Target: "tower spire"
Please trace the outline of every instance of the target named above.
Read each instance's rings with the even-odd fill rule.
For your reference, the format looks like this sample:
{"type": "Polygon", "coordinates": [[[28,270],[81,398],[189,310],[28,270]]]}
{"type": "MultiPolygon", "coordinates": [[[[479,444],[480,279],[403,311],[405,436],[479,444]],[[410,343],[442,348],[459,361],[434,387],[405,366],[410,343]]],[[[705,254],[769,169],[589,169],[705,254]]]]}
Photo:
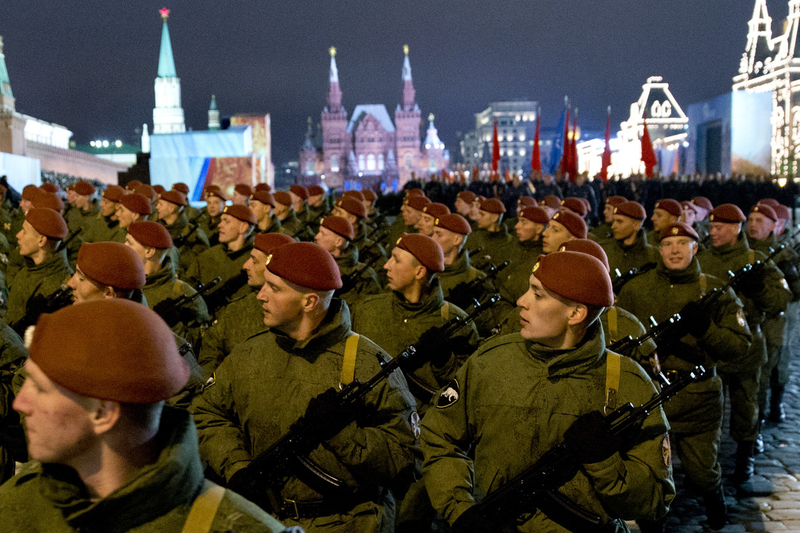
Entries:
{"type": "Polygon", "coordinates": [[[11,88],[10,81],[5,61],[5,57],[3,49],[3,39],[0,35],[0,111],[13,111],[15,108],[13,94],[11,88]]]}
{"type": "Polygon", "coordinates": [[[402,72],[402,78],[404,86],[403,89],[403,102],[402,107],[404,111],[410,111],[414,109],[415,105],[415,90],[413,84],[409,55],[409,49],[408,45],[403,45],[404,56],[404,60],[402,72]]]}
{"type": "Polygon", "coordinates": [[[154,125],[153,134],[178,133],[185,131],[184,111],[181,106],[181,95],[180,80],[177,76],[167,22],[170,10],[163,7],[159,12],[163,20],[162,33],[158,70],[158,76],[155,81],[155,107],[153,111],[153,119],[154,125]]]}
{"type": "Polygon", "coordinates": [[[217,105],[215,95],[212,95],[210,105],[208,112],[208,130],[220,130],[220,114],[217,105]]]}
{"type": "Polygon", "coordinates": [[[167,22],[170,10],[166,8],[161,8],[160,13],[163,20],[161,44],[160,50],[158,72],[158,76],[167,78],[172,77],[177,77],[168,26],[167,22]]]}
{"type": "Polygon", "coordinates": [[[336,53],[336,48],[332,46],[329,49],[329,53],[331,57],[330,63],[329,80],[330,84],[328,101],[330,112],[337,113],[341,109],[342,95],[339,84],[338,69],[335,59],[336,53]]]}

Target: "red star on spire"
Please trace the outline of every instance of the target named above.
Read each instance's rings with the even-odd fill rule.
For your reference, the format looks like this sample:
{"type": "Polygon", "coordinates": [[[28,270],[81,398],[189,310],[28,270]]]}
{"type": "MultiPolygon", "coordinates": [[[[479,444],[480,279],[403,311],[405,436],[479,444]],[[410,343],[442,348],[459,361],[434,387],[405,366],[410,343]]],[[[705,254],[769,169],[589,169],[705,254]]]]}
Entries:
{"type": "Polygon", "coordinates": [[[161,14],[162,18],[167,19],[169,15],[170,11],[170,10],[165,7],[159,10],[160,14],[161,14]]]}

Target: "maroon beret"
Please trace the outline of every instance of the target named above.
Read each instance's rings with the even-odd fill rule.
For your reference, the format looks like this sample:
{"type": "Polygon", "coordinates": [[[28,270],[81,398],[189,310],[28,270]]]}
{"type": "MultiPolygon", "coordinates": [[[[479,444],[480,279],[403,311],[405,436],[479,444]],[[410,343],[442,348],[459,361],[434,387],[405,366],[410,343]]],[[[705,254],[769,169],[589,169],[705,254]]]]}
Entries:
{"type": "Polygon", "coordinates": [[[291,206],[292,204],[290,195],[286,192],[282,191],[278,191],[272,194],[275,202],[279,203],[285,206],[291,206]]]}
{"type": "Polygon", "coordinates": [[[175,190],[180,192],[186,195],[188,195],[190,191],[190,189],[188,185],[182,182],[177,182],[172,185],[172,190],[175,190]]]}
{"type": "Polygon", "coordinates": [[[145,184],[141,184],[134,189],[134,193],[139,194],[152,201],[155,197],[155,191],[151,185],[145,184]]]}
{"type": "Polygon", "coordinates": [[[255,185],[254,191],[260,191],[271,192],[271,188],[269,184],[265,183],[259,183],[255,185]]]}
{"type": "Polygon", "coordinates": [[[681,205],[684,211],[689,210],[693,211],[693,212],[697,213],[697,208],[700,207],[690,201],[680,201],[681,205]]]}
{"type": "Polygon", "coordinates": [[[48,208],[42,208],[32,207],[27,213],[25,219],[38,233],[47,237],[60,240],[65,238],[68,233],[67,225],[62,216],[58,212],[48,208]]]}
{"type": "Polygon", "coordinates": [[[165,400],[177,394],[188,382],[190,371],[188,365],[179,354],[172,331],[156,313],[140,303],[122,299],[104,299],[66,307],[52,314],[42,315],[35,328],[29,352],[31,360],[52,380],[70,391],[84,396],[125,403],[151,404],[165,400]]]}
{"type": "Polygon", "coordinates": [[[251,197],[251,201],[254,200],[259,202],[265,205],[269,205],[275,208],[275,199],[271,193],[263,190],[255,191],[251,197]]]}
{"type": "Polygon", "coordinates": [[[683,236],[691,238],[694,240],[699,242],[699,237],[696,231],[692,227],[685,223],[681,222],[677,222],[667,226],[660,232],[659,239],[662,240],[668,237],[674,237],[683,236]]]}
{"type": "Polygon", "coordinates": [[[404,232],[398,240],[396,246],[401,249],[406,251],[416,258],[418,262],[428,269],[429,272],[443,272],[445,267],[443,253],[441,247],[430,237],[420,234],[410,234],[404,232]]]}
{"type": "Polygon", "coordinates": [[[287,281],[309,289],[325,291],[338,289],[343,286],[339,269],[331,254],[315,243],[305,242],[295,242],[274,248],[267,259],[266,264],[269,271],[287,281]]]}
{"type": "Polygon", "coordinates": [[[550,208],[557,209],[561,206],[561,200],[558,196],[552,195],[548,195],[544,197],[543,202],[545,206],[550,208]]]}
{"type": "Polygon", "coordinates": [[[79,181],[68,187],[73,190],[77,194],[84,196],[88,196],[94,194],[95,188],[92,184],[86,181],[79,181]]]}
{"type": "Polygon", "coordinates": [[[774,208],[773,208],[775,212],[778,219],[784,220],[788,220],[792,217],[789,210],[785,205],[780,204],[774,208]]]}
{"type": "Polygon", "coordinates": [[[186,196],[181,192],[175,189],[163,192],[160,198],[168,202],[175,204],[179,206],[187,206],[187,201],[186,196]]]}
{"type": "Polygon", "coordinates": [[[345,218],[338,216],[327,216],[322,219],[321,226],[324,227],[332,232],[349,240],[353,240],[355,237],[355,233],[352,224],[345,218]]]}
{"type": "Polygon", "coordinates": [[[449,208],[445,204],[433,202],[424,207],[422,211],[426,214],[433,216],[434,218],[443,216],[450,213],[449,208]]]}
{"type": "Polygon", "coordinates": [[[750,213],[759,213],[777,223],[778,218],[776,213],[774,209],[770,206],[766,204],[762,204],[760,205],[756,205],[751,208],[750,213]]]}
{"type": "Polygon", "coordinates": [[[518,199],[518,205],[524,206],[527,207],[532,206],[536,206],[538,205],[536,201],[533,197],[529,196],[520,196],[518,199]]]}
{"type": "Polygon", "coordinates": [[[21,195],[22,199],[24,199],[28,201],[32,201],[35,196],[42,191],[37,186],[33,185],[26,185],[23,189],[21,195]]]}
{"type": "Polygon", "coordinates": [[[587,236],[587,227],[583,218],[574,212],[563,209],[555,213],[551,220],[562,224],[570,234],[579,239],[585,239],[587,236]]]}
{"type": "Polygon", "coordinates": [[[228,200],[222,192],[219,186],[211,185],[204,188],[204,197],[207,201],[208,198],[213,196],[218,198],[222,200],[223,202],[228,200]]]}
{"type": "Polygon", "coordinates": [[[238,204],[224,207],[223,214],[231,216],[239,220],[247,223],[253,225],[257,224],[257,219],[248,206],[238,204]]]}
{"type": "Polygon", "coordinates": [[[306,200],[309,195],[308,191],[305,187],[298,185],[290,185],[290,192],[301,198],[301,199],[306,200]]]}
{"type": "Polygon", "coordinates": [[[677,201],[673,199],[660,199],[655,203],[654,209],[661,209],[674,216],[679,217],[682,215],[682,208],[681,204],[677,201]]]}
{"type": "Polygon", "coordinates": [[[614,304],[614,298],[611,281],[608,271],[601,261],[587,253],[568,251],[563,251],[541,256],[533,268],[533,275],[542,283],[543,287],[563,298],[586,305],[609,307],[614,304]]]}
{"type": "Polygon", "coordinates": [[[320,186],[318,185],[314,185],[308,188],[309,197],[310,196],[315,196],[324,195],[325,193],[324,189],[320,186]]]}
{"type": "Polygon", "coordinates": [[[255,235],[254,243],[254,247],[264,253],[267,254],[271,253],[274,248],[290,243],[296,242],[291,236],[281,233],[274,233],[263,233],[255,235]]]}
{"type": "Polygon", "coordinates": [[[349,196],[353,197],[358,200],[358,201],[363,202],[365,199],[361,191],[355,190],[348,190],[343,193],[343,196],[349,196]]]}
{"type": "Polygon", "coordinates": [[[541,224],[545,225],[548,223],[550,218],[547,212],[543,208],[536,206],[529,206],[522,210],[520,214],[520,218],[524,218],[532,222],[541,224]]]}
{"type": "Polygon", "coordinates": [[[136,188],[141,185],[143,183],[139,180],[134,179],[134,180],[129,181],[126,185],[126,189],[133,191],[136,188]]]}
{"type": "Polygon", "coordinates": [[[722,204],[713,209],[709,217],[710,222],[737,223],[745,222],[746,218],[740,208],[733,204],[722,204]]]}
{"type": "MultiPolygon", "coordinates": [[[[153,186],[153,188],[157,195],[161,195],[162,194],[166,191],[165,187],[159,184],[157,184],[153,186]]],[[[176,191],[178,190],[176,189],[172,189],[176,191]]]]}
{"type": "MultiPolygon", "coordinates": [[[[431,203],[430,199],[424,196],[413,195],[409,197],[406,203],[407,206],[413,209],[417,210],[421,212],[427,204],[431,203]]],[[[411,190],[416,190],[415,188],[411,190]]]]}
{"type": "Polygon", "coordinates": [[[505,205],[498,199],[494,198],[490,198],[481,202],[480,206],[480,210],[495,214],[502,214],[506,212],[505,205]]]}
{"type": "Polygon", "coordinates": [[[564,243],[559,247],[558,251],[568,251],[584,253],[592,256],[600,260],[603,264],[607,271],[611,271],[606,252],[598,243],[589,239],[574,239],[564,243]]]}
{"type": "Polygon", "coordinates": [[[457,198],[468,204],[472,204],[476,198],[476,194],[471,191],[466,190],[458,193],[457,198]]]}
{"type": "Polygon", "coordinates": [[[437,217],[434,222],[434,225],[462,235],[469,235],[472,231],[469,223],[462,215],[455,213],[450,213],[437,217]]]}
{"type": "Polygon", "coordinates": [[[239,194],[243,196],[250,197],[253,191],[250,185],[239,183],[241,184],[236,184],[234,188],[234,192],[239,194]]]}
{"type": "Polygon", "coordinates": [[[582,202],[580,198],[574,197],[569,197],[561,201],[561,207],[568,209],[582,217],[585,217],[587,213],[586,205],[582,202]]]}
{"type": "Polygon", "coordinates": [[[620,196],[615,196],[617,195],[607,198],[606,203],[607,205],[616,206],[627,201],[626,197],[620,196]]]}
{"type": "Polygon", "coordinates": [[[152,213],[152,207],[150,201],[144,196],[138,193],[133,193],[122,196],[120,203],[132,212],[144,215],[148,215],[152,213]]]}
{"type": "Polygon", "coordinates": [[[96,243],[84,243],[79,250],[77,261],[77,268],[87,277],[101,284],[124,290],[132,290],[144,288],[145,282],[144,264],[134,250],[123,244],[115,242],[98,242],[96,243]]]}
{"type": "Polygon", "coordinates": [[[694,198],[691,202],[709,212],[715,208],[708,198],[702,196],[698,196],[694,198]]]}
{"type": "Polygon", "coordinates": [[[766,205],[773,208],[778,205],[780,205],[778,201],[772,198],[765,198],[758,201],[756,205],[766,205]]]}
{"type": "Polygon", "coordinates": [[[39,188],[44,191],[52,193],[58,193],[62,190],[58,186],[52,183],[46,182],[44,182],[39,188]]]}
{"type": "Polygon", "coordinates": [[[421,189],[417,188],[413,188],[409,189],[406,189],[405,196],[405,198],[409,198],[415,196],[425,196],[424,192],[421,189]]]}
{"type": "Polygon", "coordinates": [[[65,207],[63,202],[59,196],[53,193],[52,193],[41,190],[40,191],[31,202],[34,207],[44,208],[48,208],[58,212],[61,212],[65,207]]]}
{"type": "Polygon", "coordinates": [[[368,189],[361,192],[363,196],[365,201],[371,202],[375,202],[377,200],[377,196],[372,190],[368,189]]]}
{"type": "Polygon", "coordinates": [[[644,207],[636,201],[627,201],[616,206],[615,206],[613,214],[626,216],[638,220],[644,220],[646,217],[646,213],[644,207]]]}
{"type": "Polygon", "coordinates": [[[170,249],[173,245],[173,241],[169,232],[162,224],[150,221],[139,221],[131,224],[128,228],[128,234],[132,236],[137,242],[146,247],[150,247],[158,249],[170,249]]]}
{"type": "Polygon", "coordinates": [[[367,216],[366,208],[361,202],[352,196],[342,196],[335,201],[335,206],[340,208],[349,213],[359,218],[363,218],[367,216]]]}

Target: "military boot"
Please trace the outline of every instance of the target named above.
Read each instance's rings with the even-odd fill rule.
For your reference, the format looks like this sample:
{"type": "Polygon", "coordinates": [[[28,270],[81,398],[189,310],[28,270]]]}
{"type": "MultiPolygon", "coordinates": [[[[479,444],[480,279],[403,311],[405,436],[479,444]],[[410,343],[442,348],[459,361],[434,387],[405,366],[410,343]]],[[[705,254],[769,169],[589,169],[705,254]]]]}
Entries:
{"type": "Polygon", "coordinates": [[[775,423],[780,423],[784,421],[785,417],[785,413],[782,401],[783,395],[784,395],[785,385],[775,384],[771,388],[770,411],[768,421],[775,423]]]}
{"type": "Polygon", "coordinates": [[[735,459],[735,470],[731,480],[738,486],[748,481],[754,475],[755,465],[755,441],[738,441],[735,459]]]}
{"type": "Polygon", "coordinates": [[[710,529],[717,530],[724,528],[728,520],[727,510],[722,486],[720,485],[716,491],[703,494],[703,500],[706,510],[707,524],[710,529]]]}

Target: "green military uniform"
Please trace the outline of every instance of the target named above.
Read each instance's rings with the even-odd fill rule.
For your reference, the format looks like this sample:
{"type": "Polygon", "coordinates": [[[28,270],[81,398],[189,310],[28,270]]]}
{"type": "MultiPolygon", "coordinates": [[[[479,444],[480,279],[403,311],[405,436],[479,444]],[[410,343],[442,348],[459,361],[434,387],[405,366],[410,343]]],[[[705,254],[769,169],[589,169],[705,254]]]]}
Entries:
{"type": "Polygon", "coordinates": [[[613,233],[611,228],[611,224],[604,221],[594,228],[589,231],[587,237],[592,240],[600,244],[603,244],[609,241],[613,240],[613,233]]]}
{"type": "Polygon", "coordinates": [[[198,256],[210,247],[208,238],[199,226],[190,224],[186,215],[182,211],[174,223],[165,226],[169,232],[175,248],[177,248],[180,260],[180,264],[175,265],[178,272],[181,273],[187,271],[197,256],[198,256]]]}
{"type": "Polygon", "coordinates": [[[273,214],[270,218],[270,221],[267,227],[263,230],[259,227],[257,231],[260,233],[274,233],[281,232],[281,224],[279,220],[273,214]]]}
{"type": "MultiPolygon", "coordinates": [[[[359,260],[370,265],[374,265],[379,268],[384,265],[388,257],[386,251],[381,244],[372,240],[367,238],[364,223],[358,221],[356,237],[351,241],[351,245],[359,250],[359,260]]],[[[392,247],[397,243],[395,242],[392,247]]]]}
{"type": "Polygon", "coordinates": [[[445,270],[436,274],[445,299],[446,299],[453,288],[462,283],[468,283],[477,279],[481,279],[485,277],[483,273],[471,265],[468,251],[462,250],[450,265],[445,265],[445,270]]]}
{"type": "Polygon", "coordinates": [[[250,337],[266,329],[263,320],[263,310],[261,302],[257,298],[257,288],[244,296],[233,301],[223,308],[217,315],[213,323],[205,332],[198,357],[198,362],[202,368],[204,376],[209,377],[236,346],[250,337]]]}
{"type": "MultiPolygon", "coordinates": [[[[716,374],[709,373],[706,379],[691,384],[664,406],[683,468],[694,486],[705,494],[711,494],[719,489],[721,482],[721,469],[718,456],[723,414],[722,381],[716,374]]],[[[717,362],[740,357],[746,353],[750,338],[741,303],[729,289],[709,310],[712,320],[709,330],[699,339],[687,334],[678,339],[667,338],[658,349],[663,372],[690,370],[699,364],[712,371],[717,362]]],[[[617,303],[643,321],[652,316],[661,323],[680,311],[687,302],[700,300],[704,294],[723,286],[723,282],[715,277],[701,273],[699,261],[695,258],[687,269],[680,271],[669,271],[660,260],[658,267],[631,280],[620,292],[617,303]]]]}
{"type": "Polygon", "coordinates": [[[639,268],[648,263],[658,263],[659,254],[657,249],[649,244],[646,236],[644,230],[639,229],[635,242],[629,246],[625,244],[620,240],[613,240],[600,243],[607,255],[611,274],[613,274],[617,268],[623,275],[634,268],[639,268]]]}
{"type": "Polygon", "coordinates": [[[382,289],[374,269],[358,260],[358,249],[351,245],[348,249],[339,256],[334,258],[339,268],[343,283],[343,287],[335,292],[335,296],[344,300],[352,310],[355,308],[356,303],[366,296],[372,295],[380,293],[382,289]]]}
{"type": "Polygon", "coordinates": [[[506,260],[511,259],[511,252],[513,248],[514,239],[508,232],[507,228],[501,225],[498,231],[493,232],[483,229],[475,230],[470,236],[465,246],[471,253],[479,249],[481,251],[477,254],[472,254],[473,259],[480,257],[490,257],[493,264],[498,265],[506,260]]]}
{"type": "Polygon", "coordinates": [[[118,221],[111,218],[111,216],[104,216],[98,213],[96,217],[92,218],[90,222],[82,233],[81,236],[84,242],[106,242],[104,241],[124,243],[127,235],[127,230],[120,227],[118,221]]]}
{"type": "MultiPolygon", "coordinates": [[[[186,280],[195,287],[200,283],[207,284],[217,276],[221,277],[222,284],[243,272],[242,267],[249,257],[253,246],[254,237],[251,235],[245,242],[242,248],[232,252],[226,244],[217,244],[199,255],[186,274],[186,280]]],[[[245,280],[240,287],[227,295],[228,302],[245,295],[250,291],[245,280]]],[[[209,294],[215,296],[220,286],[209,294]]],[[[218,308],[215,312],[219,312],[218,308]]]]}
{"type": "Polygon", "coordinates": [[[304,228],[304,222],[299,219],[294,211],[290,209],[287,215],[284,219],[279,221],[281,225],[281,230],[282,232],[295,238],[301,234],[304,228]]]}
{"type": "MultiPolygon", "coordinates": [[[[747,295],[737,292],[743,304],[746,317],[752,336],[752,342],[747,353],[728,360],[717,367],[729,392],[732,407],[730,425],[731,436],[738,442],[755,442],[758,434],[759,419],[758,396],[761,367],[767,362],[766,346],[762,328],[765,317],[774,317],[784,311],[792,296],[780,271],[770,262],[765,268],[763,276],[764,288],[758,295],[747,295]]],[[[735,244],[709,248],[698,253],[697,257],[699,261],[701,270],[705,273],[725,280],[729,278],[728,271],[735,272],[746,265],[766,258],[763,254],[750,249],[746,237],[741,236],[735,244]]]]}
{"type": "MultiPolygon", "coordinates": [[[[176,300],[186,295],[191,296],[198,292],[187,283],[178,279],[175,269],[171,261],[167,260],[158,271],[146,276],[146,284],[142,290],[146,299],[148,306],[153,309],[162,302],[168,299],[176,300]]],[[[201,347],[202,325],[210,321],[207,308],[200,295],[184,308],[187,319],[176,324],[171,330],[183,337],[195,347],[201,347]]]]}
{"type": "MultiPolygon", "coordinates": [[[[410,303],[397,292],[387,292],[364,298],[353,312],[353,330],[371,339],[393,356],[400,354],[406,347],[419,340],[420,336],[431,328],[440,326],[452,318],[466,316],[463,310],[445,300],[436,278],[427,294],[423,295],[419,303],[410,303]]],[[[412,373],[410,388],[418,400],[417,407],[423,416],[431,394],[448,382],[465,359],[477,348],[478,336],[475,326],[471,324],[462,328],[450,338],[451,356],[446,364],[438,369],[429,361],[412,373]],[[421,388],[416,382],[422,383],[421,388]]]]}
{"type": "Polygon", "coordinates": [[[28,353],[20,336],[4,323],[0,321],[0,484],[13,476],[15,472],[15,460],[23,461],[25,457],[24,444],[24,435],[17,414],[11,407],[15,396],[13,391],[12,382],[15,374],[27,358],[28,353]]]}
{"type": "MultiPolygon", "coordinates": [[[[124,485],[105,498],[96,500],[89,497],[83,484],[70,467],[55,464],[27,463],[17,476],[0,487],[0,512],[3,518],[3,531],[9,533],[29,533],[39,531],[58,533],[101,531],[108,533],[136,532],[181,533],[193,503],[203,487],[203,468],[198,453],[197,437],[189,412],[165,406],[162,416],[157,442],[162,446],[156,462],[137,470],[124,485]]],[[[246,532],[257,533],[279,533],[285,527],[253,504],[231,491],[226,491],[210,525],[209,533],[246,532]]]]}
{"type": "Polygon", "coordinates": [[[211,217],[207,212],[205,207],[201,208],[201,213],[197,218],[196,223],[205,234],[211,247],[219,244],[219,224],[221,220],[221,214],[214,217],[211,217]]]}
{"type": "Polygon", "coordinates": [[[415,233],[416,231],[413,225],[406,225],[402,215],[400,213],[388,227],[388,231],[385,238],[381,240],[381,244],[387,248],[390,249],[394,247],[397,241],[403,233],[415,233]]]}
{"type": "Polygon", "coordinates": [[[38,265],[34,265],[32,261],[19,271],[9,287],[8,306],[5,322],[22,336],[26,327],[34,324],[37,317],[29,317],[25,320],[29,310],[29,303],[32,298],[39,296],[46,298],[53,294],[71,277],[73,272],[67,263],[66,256],[63,252],[53,254],[38,265]]]}
{"type": "MultiPolygon", "coordinates": [[[[503,336],[488,342],[466,361],[423,420],[421,443],[424,455],[423,478],[434,506],[451,524],[467,509],[533,464],[546,452],[561,442],[566,431],[582,414],[604,409],[606,392],[606,349],[602,329],[596,323],[588,329],[585,339],[578,347],[566,350],[554,350],[524,339],[518,334],[503,336]]],[[[562,495],[603,518],[641,519],[663,517],[675,493],[668,458],[667,420],[659,408],[646,419],[641,433],[650,437],[599,463],[587,464],[558,489],[562,495]]],[[[628,358],[621,357],[618,405],[627,402],[640,406],[655,394],[655,388],[641,367],[628,358]]],[[[568,531],[531,506],[533,517],[515,530],[523,532],[557,532],[568,531]]]]}
{"type": "MultiPolygon", "coordinates": [[[[334,298],[325,320],[312,337],[303,341],[296,341],[275,330],[263,332],[238,345],[216,370],[216,379],[192,405],[200,439],[201,455],[213,470],[227,480],[280,438],[306,411],[309,400],[340,383],[345,352],[345,341],[351,335],[349,310],[343,301],[334,298]]],[[[392,498],[383,487],[406,484],[412,476],[414,436],[411,420],[416,418],[413,399],[400,372],[395,372],[363,398],[368,415],[359,418],[340,433],[313,451],[309,457],[329,473],[343,480],[350,501],[342,503],[341,511],[333,515],[285,520],[287,524],[302,526],[308,532],[392,532],[394,523],[392,498]]],[[[355,379],[365,382],[381,370],[376,354],[383,354],[379,347],[362,335],[358,340],[355,367],[355,379]]],[[[302,504],[322,500],[323,496],[293,475],[279,488],[281,498],[302,504]]]]}

